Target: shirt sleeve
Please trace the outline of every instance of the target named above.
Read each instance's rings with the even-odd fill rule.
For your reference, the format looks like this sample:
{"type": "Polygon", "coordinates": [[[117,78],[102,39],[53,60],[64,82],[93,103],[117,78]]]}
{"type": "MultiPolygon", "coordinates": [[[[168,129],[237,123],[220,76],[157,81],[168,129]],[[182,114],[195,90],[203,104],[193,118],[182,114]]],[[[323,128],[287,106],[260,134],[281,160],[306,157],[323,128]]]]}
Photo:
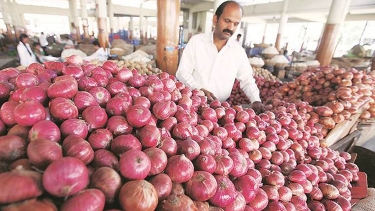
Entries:
{"type": "Polygon", "coordinates": [[[194,38],[191,38],[189,42],[187,44],[183,52],[178,69],[176,73],[176,75],[177,79],[187,85],[193,89],[201,89],[202,87],[194,78],[193,76],[195,59],[195,51],[196,51],[194,38]]]}
{"type": "Polygon", "coordinates": [[[245,53],[239,55],[240,57],[239,72],[238,70],[236,78],[240,81],[240,87],[244,92],[252,103],[257,101],[261,101],[260,97],[260,93],[258,88],[255,82],[255,80],[253,76],[253,71],[249,61],[248,61],[247,57],[245,53]]]}

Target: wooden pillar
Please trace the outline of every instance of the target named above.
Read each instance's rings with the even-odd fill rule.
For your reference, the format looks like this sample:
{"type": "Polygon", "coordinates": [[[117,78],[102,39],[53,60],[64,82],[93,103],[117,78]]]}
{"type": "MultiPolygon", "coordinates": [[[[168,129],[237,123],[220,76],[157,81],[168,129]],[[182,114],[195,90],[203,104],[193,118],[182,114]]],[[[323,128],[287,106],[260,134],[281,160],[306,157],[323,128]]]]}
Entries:
{"type": "Polygon", "coordinates": [[[371,70],[369,71],[375,71],[375,55],[372,60],[371,70]]]}
{"type": "Polygon", "coordinates": [[[98,17],[97,15],[98,29],[98,40],[101,47],[106,48],[108,47],[108,41],[107,22],[107,9],[106,0],[97,0],[97,11],[98,17]]]}
{"type": "Polygon", "coordinates": [[[281,48],[281,41],[283,32],[286,25],[287,24],[288,16],[286,13],[288,5],[289,0],[284,0],[282,13],[281,14],[279,25],[278,32],[276,39],[275,45],[276,49],[280,50],[281,48]]]}
{"type": "Polygon", "coordinates": [[[329,14],[319,46],[317,53],[316,58],[320,63],[321,66],[327,66],[331,63],[337,41],[338,35],[339,30],[342,23],[345,19],[350,4],[350,0],[333,0],[332,3],[329,14]]]}
{"type": "Polygon", "coordinates": [[[83,37],[85,38],[89,38],[88,25],[88,17],[86,4],[86,0],[82,0],[80,1],[81,3],[81,15],[82,21],[83,33],[83,37]]]}
{"type": "Polygon", "coordinates": [[[175,75],[177,70],[178,60],[178,50],[165,50],[166,47],[171,46],[178,46],[179,27],[179,23],[180,5],[180,1],[172,0],[157,0],[157,17],[158,21],[156,51],[157,49],[156,63],[159,69],[170,74],[175,75]]]}

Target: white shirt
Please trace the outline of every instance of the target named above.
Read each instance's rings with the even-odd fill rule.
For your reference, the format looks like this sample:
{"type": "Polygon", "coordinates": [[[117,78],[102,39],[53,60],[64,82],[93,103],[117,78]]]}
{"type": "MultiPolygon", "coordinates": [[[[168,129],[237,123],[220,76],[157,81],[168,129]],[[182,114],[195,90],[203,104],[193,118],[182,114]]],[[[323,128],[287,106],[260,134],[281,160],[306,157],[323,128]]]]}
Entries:
{"type": "Polygon", "coordinates": [[[32,63],[37,63],[36,57],[34,53],[32,51],[28,43],[25,43],[25,45],[21,42],[20,41],[17,47],[18,54],[20,59],[20,64],[25,67],[29,66],[32,63]],[[31,52],[31,56],[30,54],[31,52]]]}
{"type": "Polygon", "coordinates": [[[39,42],[42,47],[48,46],[48,42],[46,36],[45,35],[41,35],[39,38],[39,42]]]}
{"type": "Polygon", "coordinates": [[[95,52],[91,55],[83,58],[84,60],[88,61],[95,60],[102,61],[106,61],[108,57],[106,52],[105,52],[104,48],[100,47],[102,48],[100,48],[95,52]]]}
{"type": "Polygon", "coordinates": [[[246,54],[244,50],[235,40],[229,39],[227,43],[219,52],[213,42],[213,33],[212,33],[194,35],[189,41],[184,50],[176,75],[179,80],[194,89],[199,89],[203,88],[213,93],[216,98],[223,102],[229,98],[235,79],[239,79],[241,88],[252,102],[261,101],[259,95],[259,90],[252,75],[253,71],[251,67],[246,54]]]}

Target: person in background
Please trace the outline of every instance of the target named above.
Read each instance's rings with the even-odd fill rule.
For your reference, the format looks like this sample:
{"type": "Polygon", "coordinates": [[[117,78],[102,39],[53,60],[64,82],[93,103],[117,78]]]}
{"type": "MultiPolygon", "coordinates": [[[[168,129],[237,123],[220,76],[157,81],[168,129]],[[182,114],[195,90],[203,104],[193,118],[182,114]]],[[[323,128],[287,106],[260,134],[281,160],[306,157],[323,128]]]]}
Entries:
{"type": "Polygon", "coordinates": [[[190,39],[185,48],[176,74],[177,79],[184,83],[193,89],[198,89],[203,91],[209,101],[217,99],[223,102],[229,98],[235,79],[240,80],[240,86],[252,103],[251,107],[253,108],[255,112],[260,113],[264,111],[264,106],[261,102],[259,94],[259,90],[252,75],[253,71],[251,67],[244,49],[233,39],[229,39],[236,30],[242,18],[243,11],[240,5],[234,1],[224,1],[217,9],[213,18],[213,23],[215,27],[214,31],[209,33],[195,35],[190,39]]]}
{"type": "Polygon", "coordinates": [[[284,50],[283,53],[283,55],[287,58],[290,63],[291,59],[288,54],[288,50],[284,50]]]}
{"type": "Polygon", "coordinates": [[[39,38],[39,40],[40,46],[41,46],[43,50],[45,55],[47,55],[46,49],[48,45],[47,37],[44,35],[44,32],[41,32],[41,34],[39,38]]]}
{"type": "Polygon", "coordinates": [[[237,42],[240,42],[240,40],[242,36],[241,34],[237,34],[237,39],[236,37],[237,42]]]}
{"type": "Polygon", "coordinates": [[[29,36],[25,34],[21,34],[19,38],[19,43],[17,47],[18,55],[20,59],[20,64],[25,67],[29,66],[32,63],[37,63],[37,61],[36,57],[30,47],[29,42],[29,36]]]}
{"type": "Polygon", "coordinates": [[[91,44],[93,44],[96,51],[91,55],[83,58],[84,60],[89,61],[96,60],[100,61],[104,61],[108,59],[108,56],[106,52],[103,47],[100,47],[100,45],[98,41],[96,40],[91,44]]]}

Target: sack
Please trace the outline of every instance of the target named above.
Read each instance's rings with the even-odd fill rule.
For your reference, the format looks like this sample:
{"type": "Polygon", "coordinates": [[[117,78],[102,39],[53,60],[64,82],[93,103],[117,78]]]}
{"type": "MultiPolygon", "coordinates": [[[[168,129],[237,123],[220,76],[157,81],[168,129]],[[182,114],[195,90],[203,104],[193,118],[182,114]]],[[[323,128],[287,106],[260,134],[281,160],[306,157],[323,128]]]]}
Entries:
{"type": "Polygon", "coordinates": [[[373,188],[368,188],[367,192],[368,194],[369,195],[365,198],[359,201],[353,206],[351,210],[354,211],[373,211],[375,207],[375,189],[373,188]]]}

